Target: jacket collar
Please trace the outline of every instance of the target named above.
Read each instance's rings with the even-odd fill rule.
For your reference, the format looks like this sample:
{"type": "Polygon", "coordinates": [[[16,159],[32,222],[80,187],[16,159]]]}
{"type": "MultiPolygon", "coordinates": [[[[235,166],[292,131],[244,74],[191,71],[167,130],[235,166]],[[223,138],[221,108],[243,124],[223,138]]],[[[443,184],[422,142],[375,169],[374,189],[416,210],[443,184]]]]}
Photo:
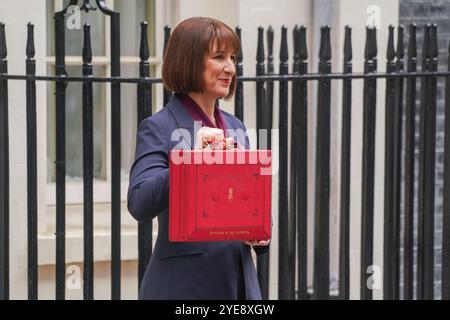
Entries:
{"type": "MultiPolygon", "coordinates": [[[[176,121],[179,128],[190,129],[193,133],[194,125],[194,121],[188,111],[184,107],[177,97],[174,95],[172,95],[171,99],[166,107],[169,109],[176,121]]],[[[224,120],[228,129],[232,129],[233,128],[225,115],[224,120]]]]}
{"type": "Polygon", "coordinates": [[[193,129],[194,125],[194,122],[188,111],[184,108],[182,104],[179,100],[175,95],[172,95],[172,96],[169,102],[166,107],[167,107],[172,114],[176,121],[179,128],[193,129]]]}

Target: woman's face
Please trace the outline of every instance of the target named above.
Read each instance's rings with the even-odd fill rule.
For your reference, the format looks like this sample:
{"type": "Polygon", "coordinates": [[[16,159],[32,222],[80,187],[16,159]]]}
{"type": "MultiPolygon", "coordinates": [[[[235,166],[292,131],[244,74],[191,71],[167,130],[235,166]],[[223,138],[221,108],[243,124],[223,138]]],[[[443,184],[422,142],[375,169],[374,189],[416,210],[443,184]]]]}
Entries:
{"type": "Polygon", "coordinates": [[[223,49],[217,48],[217,42],[214,41],[212,49],[206,57],[203,75],[204,84],[203,93],[211,96],[215,98],[221,98],[228,95],[232,79],[236,71],[235,68],[235,55],[233,52],[223,49]]]}

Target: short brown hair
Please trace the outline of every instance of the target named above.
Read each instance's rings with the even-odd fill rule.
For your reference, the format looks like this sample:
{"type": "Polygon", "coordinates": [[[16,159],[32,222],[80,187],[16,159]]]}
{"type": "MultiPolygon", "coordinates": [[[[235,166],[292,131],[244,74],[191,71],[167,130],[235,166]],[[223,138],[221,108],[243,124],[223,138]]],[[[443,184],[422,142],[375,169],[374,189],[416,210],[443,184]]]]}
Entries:
{"type": "MultiPolygon", "coordinates": [[[[194,17],[182,21],[173,31],[169,39],[164,56],[162,71],[163,84],[167,89],[177,93],[202,92],[203,84],[203,72],[205,65],[205,56],[210,53],[214,42],[216,39],[218,48],[224,48],[237,54],[240,49],[240,40],[236,33],[228,26],[224,23],[214,18],[198,17],[194,17]]],[[[230,86],[229,93],[224,99],[228,100],[233,96],[236,86],[236,72],[232,79],[230,86]]]]}

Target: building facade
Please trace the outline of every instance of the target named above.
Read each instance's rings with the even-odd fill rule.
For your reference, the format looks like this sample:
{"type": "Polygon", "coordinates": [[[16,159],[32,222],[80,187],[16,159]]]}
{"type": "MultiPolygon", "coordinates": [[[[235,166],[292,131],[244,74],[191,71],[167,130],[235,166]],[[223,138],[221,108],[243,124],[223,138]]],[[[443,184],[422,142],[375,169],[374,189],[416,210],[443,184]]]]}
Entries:
{"type": "MultiPolygon", "coordinates": [[[[163,29],[166,24],[173,27],[183,19],[193,16],[211,16],[222,20],[233,27],[240,26],[242,30],[242,44],[244,59],[244,75],[255,75],[257,28],[271,26],[275,30],[274,49],[275,74],[278,69],[278,55],[281,25],[288,26],[290,53],[293,45],[291,33],[295,25],[304,25],[307,29],[309,72],[317,72],[321,25],[331,26],[333,72],[342,72],[344,32],[345,25],[353,27],[353,72],[362,72],[364,59],[365,25],[377,24],[378,58],[379,71],[383,71],[386,63],[387,26],[405,20],[403,1],[381,0],[283,0],[279,1],[253,0],[208,1],[204,0],[105,0],[109,7],[121,12],[122,76],[131,77],[138,75],[139,22],[145,20],[149,21],[152,76],[160,76],[163,50],[163,29]]],[[[54,136],[54,88],[52,84],[37,81],[38,200],[39,262],[39,299],[50,299],[54,298],[55,242],[55,190],[53,166],[55,145],[54,136]]],[[[10,204],[11,299],[26,299],[27,285],[26,200],[26,148],[25,81],[9,81],[11,197],[10,204]]],[[[95,84],[94,89],[95,110],[94,115],[94,160],[94,220],[95,224],[94,243],[95,273],[94,290],[96,299],[110,299],[110,289],[110,168],[109,85],[95,84]]],[[[83,295],[82,284],[83,237],[81,117],[81,86],[70,84],[67,98],[67,163],[66,254],[67,270],[66,299],[81,299],[83,295]]],[[[54,74],[53,12],[61,10],[66,2],[61,0],[15,1],[0,0],[0,21],[6,24],[9,74],[25,74],[26,23],[33,22],[35,27],[37,74],[54,74]]],[[[128,184],[128,171],[133,160],[136,126],[136,91],[134,86],[122,84],[122,299],[137,299],[137,227],[126,208],[126,192],[128,184]]],[[[353,92],[351,168],[351,244],[351,298],[359,299],[361,201],[360,197],[362,132],[362,82],[355,82],[353,92]]],[[[375,240],[374,263],[382,268],[383,258],[384,88],[384,81],[380,81],[378,88],[375,172],[375,240]]],[[[339,217],[339,203],[340,161],[331,162],[330,221],[331,240],[330,253],[330,288],[335,291],[338,283],[339,217]]],[[[87,21],[92,25],[94,75],[109,75],[109,20],[97,11],[81,16],[81,22],[87,21]]],[[[309,229],[314,230],[314,194],[316,97],[317,89],[312,82],[309,87],[308,138],[308,205],[309,229]]],[[[278,186],[274,175],[273,198],[274,235],[271,245],[269,298],[276,299],[278,291],[277,253],[278,243],[278,186]]],[[[67,30],[67,56],[68,74],[81,75],[81,29],[67,30]]],[[[256,115],[255,84],[245,83],[244,122],[248,128],[256,128],[256,115]]],[[[341,83],[337,81],[332,84],[332,100],[331,131],[341,133],[341,83]]],[[[331,136],[331,159],[340,159],[340,133],[331,136]]],[[[311,231],[308,235],[309,246],[308,279],[312,286],[313,248],[314,237],[311,231]]],[[[154,112],[162,108],[162,86],[155,85],[154,112]]],[[[275,88],[273,128],[278,126],[278,96],[275,88]]],[[[233,112],[233,101],[221,105],[224,109],[233,112]]],[[[374,298],[381,298],[381,288],[375,288],[374,298]]]]}

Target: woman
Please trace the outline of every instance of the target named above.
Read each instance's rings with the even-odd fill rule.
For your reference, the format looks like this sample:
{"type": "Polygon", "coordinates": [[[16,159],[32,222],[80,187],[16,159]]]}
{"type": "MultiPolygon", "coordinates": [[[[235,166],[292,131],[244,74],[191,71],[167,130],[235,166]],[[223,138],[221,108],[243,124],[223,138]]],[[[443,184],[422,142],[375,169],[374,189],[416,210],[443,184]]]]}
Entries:
{"type": "Polygon", "coordinates": [[[150,222],[154,217],[158,216],[158,235],[153,253],[142,281],[139,299],[261,299],[261,294],[250,250],[254,248],[258,255],[267,250],[268,241],[248,241],[244,243],[238,241],[185,243],[168,241],[169,172],[168,163],[168,156],[171,149],[179,148],[184,142],[190,150],[195,146],[201,148],[210,147],[226,149],[234,145],[241,145],[248,148],[248,139],[244,137],[226,137],[226,129],[242,129],[245,133],[245,127],[242,122],[232,115],[219,109],[218,98],[231,99],[236,86],[235,57],[240,48],[239,38],[233,30],[222,22],[211,18],[195,17],[181,22],[173,31],[166,49],[163,66],[162,76],[165,87],[175,93],[167,106],[153,116],[143,120],[138,128],[135,161],[131,169],[128,196],[128,209],[137,221],[150,222]],[[194,132],[194,121],[202,121],[201,134],[194,132]]]}

